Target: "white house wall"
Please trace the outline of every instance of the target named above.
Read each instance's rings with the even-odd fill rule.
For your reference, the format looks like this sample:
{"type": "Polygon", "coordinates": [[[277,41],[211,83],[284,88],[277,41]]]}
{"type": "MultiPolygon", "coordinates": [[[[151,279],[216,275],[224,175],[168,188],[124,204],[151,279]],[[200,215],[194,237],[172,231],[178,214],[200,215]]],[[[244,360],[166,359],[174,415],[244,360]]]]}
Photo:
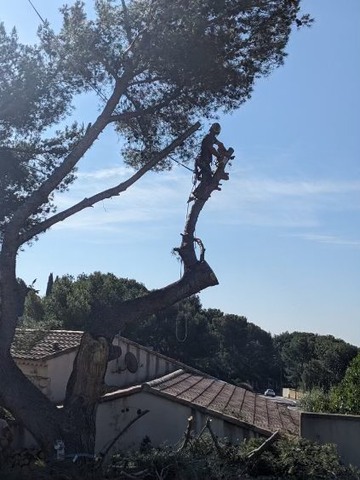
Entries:
{"type": "Polygon", "coordinates": [[[97,419],[96,452],[101,451],[105,445],[110,443],[116,436],[130,421],[138,416],[138,412],[149,410],[149,412],[132,425],[129,429],[118,441],[109,453],[110,454],[120,450],[129,449],[137,449],[145,437],[149,437],[153,446],[158,446],[162,444],[175,445],[183,440],[189,417],[192,415],[194,419],[193,429],[195,433],[199,433],[205,425],[207,418],[211,417],[211,428],[218,437],[222,438],[226,437],[230,442],[239,442],[245,438],[250,438],[257,435],[252,431],[218,417],[212,416],[186,405],[148,392],[140,391],[130,395],[116,398],[116,394],[111,398],[100,403],[98,408],[97,419]]]}
{"type": "Polygon", "coordinates": [[[134,418],[138,416],[138,411],[150,410],[149,412],[132,425],[129,430],[125,433],[113,447],[112,452],[124,449],[137,449],[146,435],[150,438],[152,445],[157,446],[165,442],[172,444],[178,442],[186,428],[187,420],[191,413],[191,409],[178,404],[173,403],[147,393],[139,392],[139,393],[109,401],[101,402],[98,408],[97,419],[96,451],[98,452],[109,442],[134,418]]]}
{"type": "Polygon", "coordinates": [[[73,350],[58,356],[54,357],[47,360],[48,366],[48,373],[50,381],[48,391],[48,397],[56,403],[60,403],[64,400],[66,392],[66,386],[72,370],[74,361],[77,351],[73,350]]]}
{"type": "Polygon", "coordinates": [[[154,379],[176,370],[179,368],[177,364],[173,363],[168,359],[135,344],[125,342],[120,339],[115,339],[113,344],[120,347],[122,351],[121,356],[117,359],[113,360],[109,362],[106,374],[105,381],[107,385],[115,386],[122,388],[132,385],[137,385],[154,379]],[[128,368],[125,360],[127,352],[133,354],[137,362],[137,370],[133,374],[128,368]]]}
{"type": "Polygon", "coordinates": [[[41,390],[44,394],[48,396],[49,391],[50,387],[50,379],[47,366],[47,363],[39,361],[34,361],[23,359],[15,359],[16,363],[20,369],[29,380],[41,390]]]}
{"type": "Polygon", "coordinates": [[[72,370],[74,361],[76,354],[76,350],[71,350],[73,351],[62,353],[61,355],[43,360],[35,361],[20,359],[15,359],[18,366],[26,376],[28,378],[49,398],[56,403],[60,403],[64,400],[66,391],[66,386],[72,370]]]}

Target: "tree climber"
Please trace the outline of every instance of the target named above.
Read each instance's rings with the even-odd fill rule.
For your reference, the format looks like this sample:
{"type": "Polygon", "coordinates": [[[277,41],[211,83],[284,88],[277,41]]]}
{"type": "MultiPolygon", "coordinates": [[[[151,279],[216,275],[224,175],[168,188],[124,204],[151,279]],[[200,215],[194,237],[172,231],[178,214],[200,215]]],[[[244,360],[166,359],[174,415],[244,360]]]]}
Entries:
{"type": "Polygon", "coordinates": [[[195,171],[197,180],[209,180],[212,176],[212,171],[211,167],[213,160],[213,155],[220,161],[226,150],[222,142],[218,141],[216,136],[220,134],[221,130],[221,127],[219,123],[213,123],[210,128],[209,132],[202,141],[200,153],[195,162],[195,171]],[[215,145],[219,148],[215,148],[214,144],[215,145]]]}
{"type": "MultiPolygon", "coordinates": [[[[216,166],[219,167],[223,164],[224,158],[230,159],[234,158],[232,155],[234,151],[232,148],[226,149],[223,143],[218,140],[217,135],[221,132],[221,127],[219,123],[215,123],[211,125],[209,132],[202,141],[200,154],[198,156],[195,161],[195,173],[196,179],[200,182],[190,196],[188,202],[195,200],[197,198],[201,198],[203,194],[202,189],[204,185],[209,184],[213,176],[212,165],[213,161],[213,157],[216,157],[216,166]]],[[[229,180],[229,174],[223,171],[220,178],[224,180],[229,180]]],[[[219,185],[215,189],[220,190],[219,185]]]]}

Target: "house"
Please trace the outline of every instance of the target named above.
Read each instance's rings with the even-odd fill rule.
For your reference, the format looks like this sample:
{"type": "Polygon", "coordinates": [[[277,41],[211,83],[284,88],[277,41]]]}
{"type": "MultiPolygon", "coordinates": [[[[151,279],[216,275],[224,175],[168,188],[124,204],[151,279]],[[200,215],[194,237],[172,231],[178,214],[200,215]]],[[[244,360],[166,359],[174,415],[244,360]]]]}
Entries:
{"type": "Polygon", "coordinates": [[[17,365],[30,380],[49,398],[56,403],[60,403],[64,400],[67,382],[71,372],[76,354],[83,332],[77,331],[53,330],[48,331],[28,329],[17,329],[16,334],[11,349],[11,353],[17,365]]]}
{"type": "MultiPolygon", "coordinates": [[[[192,415],[194,432],[200,432],[209,417],[215,435],[234,441],[260,436],[267,437],[277,430],[293,435],[299,435],[299,412],[238,386],[232,385],[120,336],[116,336],[112,346],[105,380],[107,391],[100,400],[97,415],[97,427],[96,450],[101,451],[125,428],[132,422],[132,425],[113,447],[113,451],[123,448],[138,447],[145,437],[149,437],[154,447],[164,442],[174,444],[181,440],[187,425],[188,419],[192,415]]],[[[83,332],[58,330],[43,331],[27,330],[18,330],[12,348],[12,354],[19,367],[51,400],[59,404],[64,400],[66,386],[83,332]],[[27,339],[25,346],[21,339],[24,334],[27,339]]]]}
{"type": "Polygon", "coordinates": [[[156,379],[124,389],[120,389],[106,394],[102,397],[97,414],[97,434],[96,447],[99,452],[110,440],[108,432],[112,431],[113,438],[138,415],[147,410],[150,412],[134,424],[129,432],[114,449],[138,447],[146,435],[154,446],[164,443],[175,444],[181,441],[187,426],[188,417],[193,417],[192,431],[199,434],[209,417],[211,421],[212,429],[218,437],[225,437],[230,441],[236,443],[246,438],[260,437],[268,437],[277,430],[294,435],[298,435],[299,427],[299,411],[291,410],[280,404],[243,388],[235,386],[205,374],[179,369],[171,373],[156,379]]]}

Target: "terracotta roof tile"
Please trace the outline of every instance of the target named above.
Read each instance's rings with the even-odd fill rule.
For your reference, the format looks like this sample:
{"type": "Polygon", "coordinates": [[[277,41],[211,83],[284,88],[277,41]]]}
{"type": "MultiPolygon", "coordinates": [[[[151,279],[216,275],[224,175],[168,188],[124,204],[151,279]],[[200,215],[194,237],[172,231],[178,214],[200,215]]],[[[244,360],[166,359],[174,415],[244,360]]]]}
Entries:
{"type": "Polygon", "coordinates": [[[146,384],[153,392],[171,397],[175,400],[185,401],[190,404],[204,408],[210,412],[216,412],[229,417],[243,422],[269,432],[273,432],[279,429],[287,433],[298,434],[299,428],[299,413],[280,404],[271,399],[266,398],[240,387],[229,384],[221,380],[212,378],[205,375],[189,373],[179,370],[171,374],[146,384]]]}
{"type": "Polygon", "coordinates": [[[223,383],[217,395],[215,396],[211,400],[206,406],[219,411],[224,411],[230,400],[233,393],[235,389],[235,386],[224,382],[223,383]]]}
{"type": "Polygon", "coordinates": [[[73,349],[79,346],[83,332],[79,331],[53,330],[17,329],[11,349],[11,353],[13,357],[18,359],[41,360],[61,354],[68,350],[73,349]]]}

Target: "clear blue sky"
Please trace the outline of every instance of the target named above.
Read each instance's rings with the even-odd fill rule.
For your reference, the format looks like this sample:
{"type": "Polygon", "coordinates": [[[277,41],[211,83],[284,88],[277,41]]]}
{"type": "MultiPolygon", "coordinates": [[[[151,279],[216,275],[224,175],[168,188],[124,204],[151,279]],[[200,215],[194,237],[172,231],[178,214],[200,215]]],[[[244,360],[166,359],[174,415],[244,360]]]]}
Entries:
{"type": "MultiPolygon", "coordinates": [[[[218,276],[221,285],[204,291],[200,296],[204,307],[218,308],[227,313],[239,314],[273,334],[285,331],[305,331],[333,335],[360,346],[360,57],[360,0],[305,0],[302,9],[316,18],[312,28],[293,32],[285,65],[269,77],[258,82],[251,100],[233,115],[221,118],[222,130],[221,140],[235,148],[236,157],[222,191],[214,193],[198,224],[197,233],[205,243],[207,259],[218,276]]],[[[18,275],[29,283],[37,277],[37,287],[43,290],[50,272],[55,275],[89,273],[97,270],[135,279],[150,288],[160,287],[179,278],[180,265],[171,254],[171,249],[179,244],[187,207],[186,202],[191,186],[191,173],[177,166],[172,172],[147,176],[127,193],[84,212],[56,227],[41,237],[36,244],[19,255],[18,275]]],[[[125,178],[130,174],[122,166],[117,139],[108,131],[81,163],[79,179],[70,192],[59,199],[59,206],[63,206],[125,178]]],[[[27,0],[2,1],[0,16],[7,26],[16,25],[21,39],[32,42],[39,20],[27,0]]],[[[33,0],[41,15],[56,26],[58,0],[33,0]]],[[[81,105],[81,115],[90,121],[93,107],[84,101],[81,105]]]]}

